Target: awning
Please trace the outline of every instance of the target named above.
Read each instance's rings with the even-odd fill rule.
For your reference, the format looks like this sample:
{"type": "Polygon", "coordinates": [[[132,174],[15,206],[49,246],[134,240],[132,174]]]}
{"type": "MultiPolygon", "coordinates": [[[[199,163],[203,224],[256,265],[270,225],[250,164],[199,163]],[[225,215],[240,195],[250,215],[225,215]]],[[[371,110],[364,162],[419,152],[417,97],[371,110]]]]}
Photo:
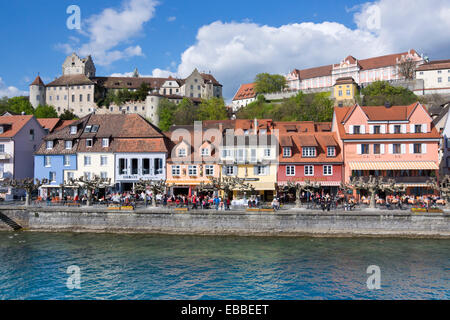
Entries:
{"type": "MultiPolygon", "coordinates": [[[[201,181],[194,181],[172,180],[168,180],[167,179],[166,184],[170,186],[173,184],[176,186],[192,186],[199,185],[201,181]]],[[[202,181],[206,184],[208,184],[208,181],[202,181]]]]}
{"type": "Polygon", "coordinates": [[[437,170],[439,169],[438,165],[434,162],[430,161],[397,161],[391,162],[387,161],[385,162],[349,162],[350,169],[353,170],[437,170]]]}
{"type": "MultiPolygon", "coordinates": [[[[335,186],[339,186],[341,185],[341,181],[311,181],[311,182],[320,184],[323,187],[335,186]]],[[[278,184],[278,186],[285,186],[289,183],[286,181],[279,181],[278,184]]],[[[300,185],[304,185],[305,183],[305,181],[292,181],[295,183],[299,183],[300,185]]]]}

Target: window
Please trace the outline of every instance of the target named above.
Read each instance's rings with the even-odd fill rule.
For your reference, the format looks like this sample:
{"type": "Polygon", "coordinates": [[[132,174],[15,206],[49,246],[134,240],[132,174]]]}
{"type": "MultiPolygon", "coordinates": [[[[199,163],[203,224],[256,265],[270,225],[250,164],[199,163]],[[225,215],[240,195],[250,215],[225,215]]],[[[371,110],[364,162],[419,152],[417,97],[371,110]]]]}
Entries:
{"type": "Polygon", "coordinates": [[[72,102],[75,102],[75,95],[72,95],[72,99],[71,97],[72,102]]]}
{"type": "Polygon", "coordinates": [[[267,175],[268,173],[267,166],[255,166],[255,175],[267,175]]]}
{"type": "Polygon", "coordinates": [[[49,150],[53,149],[53,141],[47,141],[46,144],[46,148],[49,150]]]}
{"type": "Polygon", "coordinates": [[[230,176],[230,175],[234,175],[234,167],[232,166],[227,166],[223,167],[225,168],[225,175],[230,176]]]}
{"type": "Polygon", "coordinates": [[[142,159],[142,174],[145,175],[149,175],[150,173],[150,159],[146,158],[144,159],[142,159]]]}
{"type": "Polygon", "coordinates": [[[86,126],[84,132],[84,133],[88,133],[91,132],[92,126],[88,125],[90,126],[86,126]]]}
{"type": "Polygon", "coordinates": [[[415,125],[414,128],[414,132],[417,133],[422,133],[422,125],[418,124],[420,125],[415,125]]]}
{"type": "Polygon", "coordinates": [[[90,166],[91,164],[91,156],[84,156],[84,165],[86,166],[90,166]]]}
{"type": "Polygon", "coordinates": [[[178,165],[174,166],[172,166],[172,175],[175,176],[179,176],[181,172],[180,166],[178,165]]]}
{"type": "Polygon", "coordinates": [[[393,154],[400,154],[401,152],[401,144],[393,144],[393,154]]]}
{"type": "Polygon", "coordinates": [[[91,173],[89,172],[84,172],[84,178],[87,180],[91,180],[91,173]]]}
{"type": "Polygon", "coordinates": [[[338,94],[339,96],[343,96],[343,91],[341,90],[339,90],[338,94]]]}
{"type": "Polygon", "coordinates": [[[34,141],[35,137],[34,129],[30,129],[29,131],[29,135],[30,141],[34,141]]]}
{"type": "Polygon", "coordinates": [[[442,77],[438,77],[438,83],[442,83],[442,77]]]}
{"type": "Polygon", "coordinates": [[[138,173],[138,159],[131,159],[131,174],[133,175],[137,175],[138,173]]]}
{"type": "Polygon", "coordinates": [[[353,129],[353,134],[360,134],[360,126],[354,126],[353,129]]]}
{"type": "Polygon", "coordinates": [[[154,161],[154,173],[155,175],[159,175],[163,174],[163,159],[159,158],[155,158],[154,161]]]}
{"type": "Polygon", "coordinates": [[[71,126],[70,129],[70,134],[76,134],[77,132],[77,126],[71,126]]]}
{"type": "Polygon", "coordinates": [[[197,166],[188,166],[188,172],[189,176],[196,176],[197,174],[197,166]]]}
{"type": "Polygon", "coordinates": [[[237,161],[243,162],[245,159],[245,155],[244,157],[245,152],[244,149],[238,149],[237,152],[237,161]]]}
{"type": "Polygon", "coordinates": [[[66,155],[64,157],[64,166],[70,166],[70,162],[71,162],[70,160],[70,156],[66,155]]]}
{"type": "Polygon", "coordinates": [[[346,90],[346,95],[349,96],[351,95],[351,91],[350,90],[346,90]]]}
{"type": "Polygon", "coordinates": [[[49,156],[45,156],[44,159],[44,166],[47,167],[51,167],[51,158],[49,156]]]}
{"type": "Polygon", "coordinates": [[[327,157],[335,157],[336,155],[336,148],[334,146],[330,146],[328,147],[327,148],[327,157]]]}
{"type": "Polygon", "coordinates": [[[374,154],[379,154],[381,153],[381,149],[380,144],[374,144],[373,149],[374,153],[373,151],[374,154]]]}
{"type": "Polygon", "coordinates": [[[123,158],[122,158],[120,159],[119,160],[119,174],[122,175],[123,175],[127,174],[128,170],[128,160],[123,158]]]}
{"type": "Polygon", "coordinates": [[[86,147],[88,147],[89,148],[93,146],[93,139],[86,139],[86,147]]]}
{"type": "Polygon", "coordinates": [[[56,182],[56,172],[50,172],[49,175],[49,180],[52,182],[56,182]]]}
{"type": "Polygon", "coordinates": [[[295,166],[286,166],[286,175],[289,176],[295,176],[295,166]]]}
{"type": "Polygon", "coordinates": [[[108,178],[107,175],[108,177],[107,173],[108,172],[101,172],[100,175],[101,179],[107,179],[108,178]]]}
{"type": "Polygon", "coordinates": [[[422,152],[422,145],[420,144],[414,144],[414,154],[421,154],[422,152]]]}
{"type": "Polygon", "coordinates": [[[270,157],[271,155],[271,149],[265,149],[264,152],[264,156],[266,157],[270,157]]]}
{"type": "Polygon", "coordinates": [[[304,175],[307,176],[313,176],[314,174],[314,166],[310,165],[306,165],[308,166],[304,166],[304,175]]]}
{"type": "MultiPolygon", "coordinates": [[[[97,133],[99,129],[99,125],[93,125],[90,132],[95,133],[97,133]]],[[[90,109],[89,110],[90,112],[90,109]]]]}
{"type": "Polygon", "coordinates": [[[381,126],[377,125],[373,127],[373,133],[376,134],[380,134],[381,132],[381,126]]]}
{"type": "Polygon", "coordinates": [[[283,150],[283,156],[284,158],[288,158],[291,157],[292,154],[291,149],[290,147],[284,147],[283,150]]]}
{"type": "Polygon", "coordinates": [[[65,141],[65,149],[69,150],[72,149],[72,141],[68,140],[69,141],[65,141]]]}
{"type": "Polygon", "coordinates": [[[207,148],[202,148],[201,151],[201,156],[204,157],[209,156],[209,149],[207,148]]]}
{"type": "Polygon", "coordinates": [[[0,144],[0,153],[5,153],[5,145],[4,144],[0,144]]]}
{"type": "Polygon", "coordinates": [[[102,141],[102,147],[105,148],[109,147],[109,139],[107,138],[103,138],[102,141]]]}
{"type": "Polygon", "coordinates": [[[87,101],[90,102],[90,94],[88,94],[87,97],[87,101]]]}
{"type": "Polygon", "coordinates": [[[332,165],[324,165],[323,168],[323,175],[328,176],[329,176],[333,174],[332,165]]]}
{"type": "Polygon", "coordinates": [[[303,147],[302,150],[302,157],[315,157],[316,155],[316,148],[314,147],[303,147]]]}
{"type": "Polygon", "coordinates": [[[227,149],[223,149],[225,150],[222,150],[222,156],[223,158],[227,158],[231,157],[232,153],[231,150],[227,149]]]}
{"type": "Polygon", "coordinates": [[[83,100],[83,96],[81,93],[79,96],[79,101],[82,102],[83,100]]]}
{"type": "Polygon", "coordinates": [[[213,176],[214,174],[214,166],[212,165],[206,165],[205,168],[205,172],[206,176],[213,176]]]}
{"type": "Polygon", "coordinates": [[[74,172],[67,172],[67,179],[69,180],[74,179],[74,172]]]}
{"type": "Polygon", "coordinates": [[[100,162],[101,166],[106,166],[108,162],[108,157],[106,156],[101,156],[100,159],[101,161],[100,162]]]}
{"type": "Polygon", "coordinates": [[[260,135],[263,135],[267,134],[267,129],[260,129],[260,135]]]}
{"type": "Polygon", "coordinates": [[[369,144],[362,144],[361,147],[361,154],[369,154],[369,144]]]}
{"type": "Polygon", "coordinates": [[[186,149],[184,148],[180,148],[178,151],[178,156],[181,157],[185,157],[186,155],[186,149]]]}

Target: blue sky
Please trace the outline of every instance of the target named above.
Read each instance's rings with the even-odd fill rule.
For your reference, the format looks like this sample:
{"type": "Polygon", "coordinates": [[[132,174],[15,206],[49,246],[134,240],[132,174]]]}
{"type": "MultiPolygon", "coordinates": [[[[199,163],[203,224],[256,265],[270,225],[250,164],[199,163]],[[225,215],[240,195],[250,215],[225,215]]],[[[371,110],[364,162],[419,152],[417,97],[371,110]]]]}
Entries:
{"type": "Polygon", "coordinates": [[[449,19],[450,5],[446,0],[431,0],[418,6],[410,5],[415,1],[397,0],[383,0],[371,2],[351,0],[343,1],[258,1],[248,0],[208,1],[134,0],[94,1],[80,0],[36,1],[17,0],[9,2],[2,1],[0,13],[0,34],[3,41],[0,63],[0,95],[16,95],[28,90],[28,86],[39,71],[45,83],[61,75],[61,65],[67,53],[73,50],[83,53],[93,53],[98,75],[125,74],[137,67],[142,75],[165,75],[170,74],[184,76],[197,66],[201,71],[212,71],[218,80],[224,84],[224,94],[227,99],[231,98],[240,83],[252,81],[257,72],[285,73],[295,68],[309,67],[338,62],[350,54],[358,58],[365,58],[376,55],[406,51],[412,47],[434,59],[450,58],[449,19]],[[81,8],[82,32],[66,28],[67,6],[77,4],[81,8]],[[373,12],[380,14],[380,25],[376,28],[366,28],[373,12]],[[104,44],[101,38],[105,31],[109,40],[104,44]]]}

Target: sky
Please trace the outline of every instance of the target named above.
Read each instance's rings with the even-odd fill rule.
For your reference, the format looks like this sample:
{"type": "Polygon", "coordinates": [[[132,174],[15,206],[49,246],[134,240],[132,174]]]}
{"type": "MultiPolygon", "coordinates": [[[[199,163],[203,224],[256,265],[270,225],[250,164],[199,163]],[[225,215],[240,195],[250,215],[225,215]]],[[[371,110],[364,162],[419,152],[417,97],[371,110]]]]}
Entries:
{"type": "Polygon", "coordinates": [[[2,43],[0,54],[0,96],[28,95],[28,86],[39,73],[45,84],[60,76],[63,61],[68,54],[75,51],[82,57],[92,54],[97,70],[97,76],[128,75],[137,67],[141,75],[187,77],[196,67],[200,71],[211,72],[223,86],[224,98],[229,102],[241,83],[253,82],[256,74],[263,72],[286,74],[293,70],[337,63],[349,55],[361,59],[380,55],[403,52],[413,48],[433,60],[450,59],[450,0],[380,0],[371,2],[354,0],[339,1],[323,0],[310,1],[296,0],[265,1],[243,0],[212,1],[207,0],[69,0],[44,0],[40,1],[16,0],[1,2],[0,7],[0,36],[2,43]],[[75,22],[72,11],[66,12],[71,4],[80,8],[80,29],[69,28],[67,22],[75,22]]]}

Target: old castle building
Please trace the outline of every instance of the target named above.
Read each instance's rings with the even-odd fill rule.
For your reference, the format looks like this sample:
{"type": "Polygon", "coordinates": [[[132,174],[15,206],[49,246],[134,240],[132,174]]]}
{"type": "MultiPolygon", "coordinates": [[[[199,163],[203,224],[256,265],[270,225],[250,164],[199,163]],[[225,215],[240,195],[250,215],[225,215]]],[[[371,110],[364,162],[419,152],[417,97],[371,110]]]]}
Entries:
{"type": "Polygon", "coordinates": [[[133,113],[139,114],[148,119],[153,123],[157,125],[159,121],[157,111],[159,103],[163,98],[178,103],[185,97],[190,99],[197,103],[204,99],[215,97],[222,97],[222,85],[210,74],[202,73],[195,69],[190,76],[184,79],[147,77],[143,77],[135,70],[133,77],[96,77],[96,69],[91,56],[82,59],[75,53],[67,57],[62,66],[62,76],[45,85],[39,75],[30,86],[30,102],[35,109],[38,105],[50,105],[54,107],[59,115],[68,110],[81,117],[91,113],[107,114],[114,113],[124,114],[133,113]],[[118,105],[111,105],[107,107],[99,107],[96,103],[111,91],[117,92],[124,89],[135,91],[139,89],[144,82],[151,88],[145,101],[131,101],[118,105]]]}

